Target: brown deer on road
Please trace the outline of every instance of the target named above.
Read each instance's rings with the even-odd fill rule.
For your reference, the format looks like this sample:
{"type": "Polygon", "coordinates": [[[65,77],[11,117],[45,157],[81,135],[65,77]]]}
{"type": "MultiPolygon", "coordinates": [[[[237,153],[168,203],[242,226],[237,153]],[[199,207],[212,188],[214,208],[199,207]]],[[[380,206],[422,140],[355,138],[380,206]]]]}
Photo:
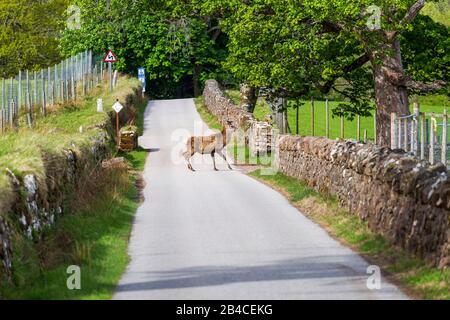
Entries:
{"type": "Polygon", "coordinates": [[[188,169],[195,171],[192,166],[190,160],[192,156],[196,153],[205,154],[210,154],[212,158],[214,166],[214,170],[219,171],[216,167],[215,158],[216,153],[222,157],[227,164],[229,169],[232,170],[232,169],[225,156],[223,152],[224,147],[227,145],[232,135],[232,131],[236,129],[233,125],[232,121],[227,120],[225,125],[220,133],[216,133],[206,136],[190,136],[187,140],[186,144],[187,150],[183,154],[187,162],[188,169]]]}

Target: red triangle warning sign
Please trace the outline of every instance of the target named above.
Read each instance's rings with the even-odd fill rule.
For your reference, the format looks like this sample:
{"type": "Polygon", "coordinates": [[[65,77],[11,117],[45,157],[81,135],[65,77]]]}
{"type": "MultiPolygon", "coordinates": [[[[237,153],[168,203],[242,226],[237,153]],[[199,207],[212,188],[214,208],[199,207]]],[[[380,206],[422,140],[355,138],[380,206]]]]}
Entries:
{"type": "Polygon", "coordinates": [[[113,50],[109,50],[105,57],[103,59],[104,62],[117,62],[117,58],[115,54],[111,51],[113,50]]]}

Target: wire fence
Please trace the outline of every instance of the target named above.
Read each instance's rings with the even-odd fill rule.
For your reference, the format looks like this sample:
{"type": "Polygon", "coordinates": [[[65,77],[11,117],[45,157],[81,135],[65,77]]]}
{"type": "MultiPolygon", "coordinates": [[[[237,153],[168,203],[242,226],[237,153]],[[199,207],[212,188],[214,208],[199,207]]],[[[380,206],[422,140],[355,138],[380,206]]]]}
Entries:
{"type": "Polygon", "coordinates": [[[3,132],[10,128],[19,126],[19,117],[25,116],[26,123],[29,127],[33,127],[33,121],[37,117],[46,115],[48,107],[63,103],[67,101],[75,101],[79,96],[83,96],[87,94],[102,81],[105,69],[105,65],[100,56],[93,56],[92,51],[85,51],[69,58],[56,65],[37,71],[20,71],[19,74],[8,79],[1,79],[0,101],[1,105],[0,114],[0,132],[3,132]]]}
{"type": "Polygon", "coordinates": [[[431,112],[420,112],[420,107],[418,103],[414,103],[414,109],[413,114],[409,115],[400,116],[394,113],[391,114],[391,149],[402,149],[422,159],[427,159],[432,165],[439,161],[448,167],[450,164],[450,150],[449,128],[450,126],[446,109],[445,108],[443,114],[431,112]]]}

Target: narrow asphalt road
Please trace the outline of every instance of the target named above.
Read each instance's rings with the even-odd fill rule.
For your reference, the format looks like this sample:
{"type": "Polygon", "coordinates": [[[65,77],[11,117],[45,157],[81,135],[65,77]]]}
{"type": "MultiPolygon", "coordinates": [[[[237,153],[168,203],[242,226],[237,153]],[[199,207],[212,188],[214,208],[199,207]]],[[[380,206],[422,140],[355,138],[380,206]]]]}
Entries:
{"type": "Polygon", "coordinates": [[[180,156],[180,141],[184,140],[187,134],[204,126],[196,110],[192,99],[151,101],[145,113],[145,132],[139,143],[145,148],[151,150],[143,173],[146,184],[144,191],[145,200],[137,211],[129,247],[131,261],[116,290],[114,299],[403,299],[407,298],[398,288],[381,279],[381,289],[369,290],[366,284],[368,263],[354,252],[335,241],[324,230],[301,214],[279,193],[236,170],[229,171],[223,161],[216,160],[220,171],[213,171],[210,155],[195,155],[193,163],[196,172],[188,171],[180,156]]]}

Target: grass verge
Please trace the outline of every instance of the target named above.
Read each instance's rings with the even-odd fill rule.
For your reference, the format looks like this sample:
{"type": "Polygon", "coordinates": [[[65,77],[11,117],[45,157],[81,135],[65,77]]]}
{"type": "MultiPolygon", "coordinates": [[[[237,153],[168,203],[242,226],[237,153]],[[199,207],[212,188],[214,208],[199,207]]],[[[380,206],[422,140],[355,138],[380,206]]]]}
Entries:
{"type": "MultiPolygon", "coordinates": [[[[130,168],[102,169],[85,178],[83,191],[75,194],[72,202],[76,205],[57,220],[56,225],[45,233],[42,240],[34,243],[26,239],[20,234],[14,233],[13,283],[5,283],[0,286],[0,297],[6,299],[110,299],[129,261],[127,249],[134,215],[139,204],[140,196],[139,188],[141,184],[140,173],[143,169],[147,152],[141,149],[129,153],[117,154],[125,157],[128,161],[130,168]],[[81,290],[68,290],[67,285],[68,276],[67,268],[72,265],[79,266],[81,271],[81,290]]],[[[143,123],[142,118],[145,101],[138,108],[138,118],[136,123],[140,128],[143,123]]],[[[83,123],[90,123],[85,118],[83,123]]]]}
{"type": "Polygon", "coordinates": [[[280,173],[273,175],[262,175],[259,169],[249,173],[249,175],[267,184],[287,197],[294,206],[324,228],[331,235],[363,256],[372,263],[380,266],[387,275],[388,279],[399,285],[414,298],[427,299],[450,299],[450,270],[440,270],[430,266],[425,262],[409,255],[404,251],[392,245],[382,236],[371,231],[365,222],[355,215],[348,212],[339,207],[337,199],[327,195],[319,194],[297,179],[286,176],[280,173]]]}

